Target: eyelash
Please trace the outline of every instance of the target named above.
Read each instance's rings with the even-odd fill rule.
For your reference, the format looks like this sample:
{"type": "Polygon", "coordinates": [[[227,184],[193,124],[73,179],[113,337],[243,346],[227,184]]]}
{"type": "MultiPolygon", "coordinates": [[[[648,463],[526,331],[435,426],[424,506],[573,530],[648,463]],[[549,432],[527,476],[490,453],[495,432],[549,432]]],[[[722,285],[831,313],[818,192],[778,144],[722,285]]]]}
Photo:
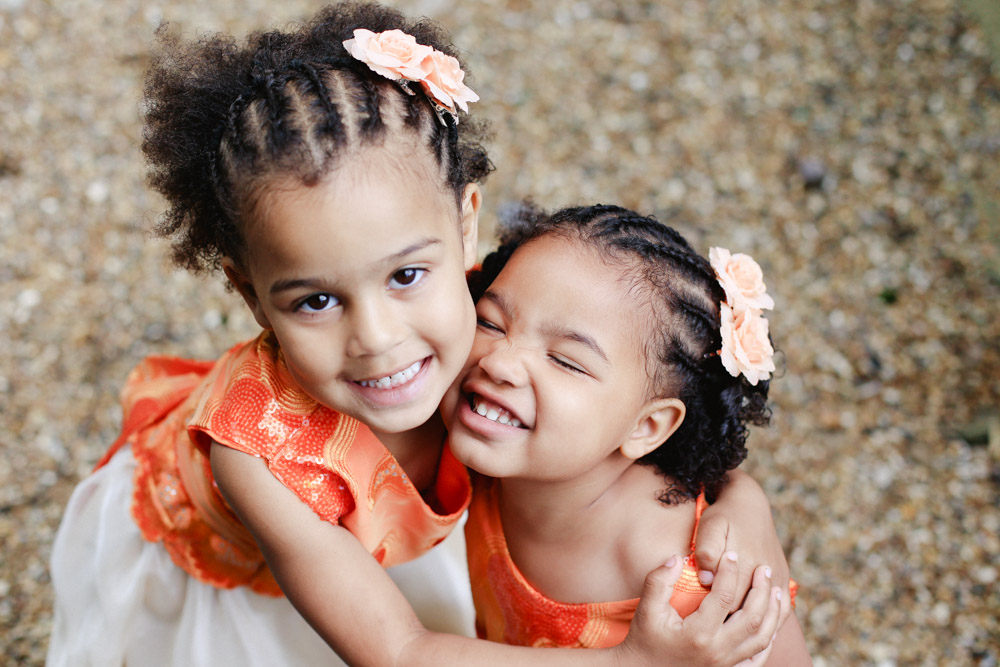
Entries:
{"type": "Polygon", "coordinates": [[[334,307],[338,306],[340,302],[337,298],[327,293],[315,293],[307,296],[296,304],[294,310],[297,312],[303,312],[308,315],[316,315],[327,311],[334,307]],[[317,309],[307,309],[308,302],[317,298],[324,298],[329,300],[328,307],[317,309]]]}
{"type": "MultiPolygon", "coordinates": [[[[327,293],[315,293],[307,296],[298,302],[294,307],[295,312],[303,312],[309,315],[314,315],[322,313],[340,304],[339,299],[327,293]],[[331,305],[320,309],[307,309],[308,302],[318,297],[322,297],[330,300],[331,305]]],[[[428,269],[416,267],[407,267],[397,271],[390,277],[389,284],[389,289],[399,290],[416,286],[423,280],[424,275],[428,273],[428,269]],[[393,287],[392,283],[397,281],[400,274],[405,274],[411,272],[415,274],[413,280],[407,284],[401,284],[397,287],[393,287]]]]}
{"type": "Polygon", "coordinates": [[[422,282],[425,276],[428,272],[428,269],[417,267],[406,267],[393,273],[389,281],[389,289],[404,289],[414,287],[422,282]],[[405,284],[401,284],[397,287],[391,287],[392,284],[400,274],[404,274],[410,272],[416,274],[412,282],[405,284]]]}
{"type": "Polygon", "coordinates": [[[574,372],[581,374],[586,374],[586,372],[580,368],[576,366],[562,360],[556,357],[550,355],[550,359],[560,366],[574,372]]]}
{"type": "Polygon", "coordinates": [[[503,333],[501,329],[495,325],[488,321],[477,317],[477,326],[479,326],[494,332],[503,333]]]}
{"type": "MultiPolygon", "coordinates": [[[[580,374],[587,375],[586,371],[553,355],[549,355],[550,359],[559,366],[564,368],[567,370],[580,374]]],[[[490,331],[503,334],[503,330],[490,322],[481,318],[477,318],[477,326],[481,327],[490,331]]]]}

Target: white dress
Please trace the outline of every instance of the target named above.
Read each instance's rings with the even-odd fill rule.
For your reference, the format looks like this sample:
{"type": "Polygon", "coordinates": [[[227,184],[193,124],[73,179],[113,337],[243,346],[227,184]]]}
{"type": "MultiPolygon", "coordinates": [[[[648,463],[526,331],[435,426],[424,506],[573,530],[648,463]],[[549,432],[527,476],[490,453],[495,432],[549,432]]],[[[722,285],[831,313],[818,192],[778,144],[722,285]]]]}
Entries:
{"type": "MultiPolygon", "coordinates": [[[[107,464],[81,482],[70,499],[54,543],[50,571],[55,592],[55,618],[47,656],[48,667],[269,667],[343,664],[286,599],[258,595],[247,588],[221,589],[199,582],[175,565],[162,544],[145,541],[130,514],[135,463],[130,447],[125,446],[107,464]]],[[[474,637],[474,617],[461,523],[442,544],[415,560],[387,570],[428,629],[474,637]]]]}

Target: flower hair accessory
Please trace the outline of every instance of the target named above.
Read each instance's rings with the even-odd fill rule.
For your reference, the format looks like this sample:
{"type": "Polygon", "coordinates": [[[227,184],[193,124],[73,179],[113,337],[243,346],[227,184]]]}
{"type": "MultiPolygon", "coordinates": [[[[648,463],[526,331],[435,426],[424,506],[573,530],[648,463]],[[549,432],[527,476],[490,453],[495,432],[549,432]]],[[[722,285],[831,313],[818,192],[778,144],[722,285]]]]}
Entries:
{"type": "Polygon", "coordinates": [[[468,113],[468,103],[478,101],[480,97],[463,83],[464,74],[457,59],[429,46],[418,44],[413,36],[397,29],[376,33],[366,29],[354,29],[354,38],[342,42],[351,56],[364,63],[374,72],[399,84],[409,94],[413,94],[410,83],[419,83],[438,115],[439,120],[444,123],[442,112],[448,112],[457,123],[458,118],[456,107],[468,113]]]}
{"type": "Polygon", "coordinates": [[[710,356],[718,354],[726,370],[735,377],[742,374],[752,386],[769,378],[775,369],[773,358],[774,351],[769,339],[767,319],[763,317],[762,309],[773,309],[774,301],[767,293],[760,267],[748,254],[732,254],[726,249],[712,247],[709,253],[709,259],[726,297],[720,306],[722,349],[710,356]]]}

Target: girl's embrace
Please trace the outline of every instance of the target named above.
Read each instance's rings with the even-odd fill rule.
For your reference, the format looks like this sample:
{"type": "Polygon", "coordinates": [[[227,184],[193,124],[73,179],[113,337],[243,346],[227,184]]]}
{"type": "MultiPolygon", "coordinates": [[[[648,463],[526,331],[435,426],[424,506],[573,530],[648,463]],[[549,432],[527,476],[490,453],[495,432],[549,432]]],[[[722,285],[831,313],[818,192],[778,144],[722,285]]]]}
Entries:
{"type": "MultiPolygon", "coordinates": [[[[241,44],[222,34],[187,43],[164,32],[146,78],[144,148],[152,184],[169,205],[159,231],[174,239],[174,260],[194,271],[221,271],[250,308],[263,333],[208,363],[152,356],[141,363],[125,382],[123,433],[70,500],[57,537],[51,562],[57,613],[48,657],[51,665],[330,665],[332,648],[350,664],[731,664],[763,650],[779,622],[780,607],[757,576],[747,602],[761,621],[667,624],[669,587],[651,586],[627,640],[615,647],[583,652],[520,648],[462,637],[471,627],[467,573],[453,550],[434,549],[458,524],[471,500],[470,476],[448,447],[438,404],[467,361],[475,332],[475,310],[464,275],[475,265],[482,182],[492,167],[483,146],[483,129],[463,112],[475,101],[456,51],[440,28],[370,3],[328,6],[307,23],[282,31],[257,33],[241,44]],[[704,653],[671,658],[695,636],[715,638],[704,653]]],[[[771,525],[768,507],[755,483],[742,477],[725,487],[702,521],[702,537],[714,546],[701,567],[712,570],[724,544],[752,565],[785,567],[773,532],[742,530],[741,525],[771,525]]],[[[741,600],[751,577],[722,558],[714,598],[741,600]]]]}
{"type": "MultiPolygon", "coordinates": [[[[565,209],[548,217],[527,209],[520,224],[507,231],[499,250],[485,258],[482,271],[471,278],[477,302],[478,330],[469,362],[441,405],[455,456],[479,473],[466,530],[479,636],[527,646],[616,646],[627,634],[648,570],[669,558],[677,581],[670,603],[680,617],[713,612],[697,574],[691,554],[707,498],[714,497],[726,477],[746,456],[747,425],[767,423],[769,379],[774,367],[764,308],[774,307],[755,261],[714,247],[711,265],[670,227],[615,205],[565,209]]],[[[793,615],[778,633],[770,665],[810,665],[799,625],[793,615]]],[[[754,593],[732,619],[756,614],[754,593]]],[[[770,591],[781,604],[789,603],[777,589],[770,591]]]]}

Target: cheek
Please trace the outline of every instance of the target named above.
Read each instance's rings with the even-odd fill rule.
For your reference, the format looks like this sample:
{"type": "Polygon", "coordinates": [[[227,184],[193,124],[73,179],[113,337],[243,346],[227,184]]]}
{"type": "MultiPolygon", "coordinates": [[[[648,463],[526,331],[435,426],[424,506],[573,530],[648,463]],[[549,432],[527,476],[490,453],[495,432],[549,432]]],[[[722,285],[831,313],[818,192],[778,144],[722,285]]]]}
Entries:
{"type": "Polygon", "coordinates": [[[322,378],[341,362],[339,347],[328,335],[324,336],[320,331],[307,331],[297,330],[277,332],[276,332],[286,365],[297,381],[315,381],[322,378]]]}
{"type": "Polygon", "coordinates": [[[431,304],[432,311],[428,314],[436,320],[437,336],[440,340],[451,341],[462,341],[463,348],[462,354],[464,358],[472,344],[475,328],[475,310],[469,293],[462,284],[459,289],[453,290],[447,294],[443,294],[431,304]]]}

